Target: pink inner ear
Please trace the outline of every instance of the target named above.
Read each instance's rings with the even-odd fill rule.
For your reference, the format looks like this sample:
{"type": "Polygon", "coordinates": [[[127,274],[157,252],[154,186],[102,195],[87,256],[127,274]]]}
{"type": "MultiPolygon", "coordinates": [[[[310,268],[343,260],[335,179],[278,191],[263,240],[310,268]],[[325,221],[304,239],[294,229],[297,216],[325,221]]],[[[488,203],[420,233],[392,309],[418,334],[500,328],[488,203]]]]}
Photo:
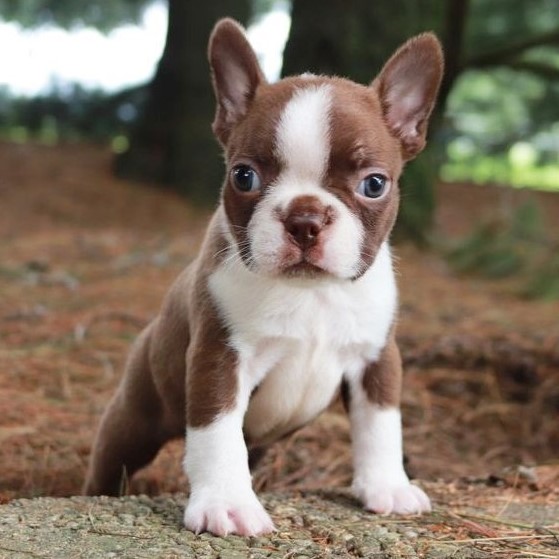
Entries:
{"type": "Polygon", "coordinates": [[[404,150],[410,158],[414,156],[424,147],[427,121],[434,105],[441,78],[443,62],[441,48],[435,36],[431,34],[424,34],[410,40],[397,51],[387,63],[374,83],[377,89],[385,114],[386,122],[395,135],[401,140],[404,150]]]}
{"type": "Polygon", "coordinates": [[[241,67],[234,63],[230,63],[229,65],[224,67],[224,75],[223,80],[227,85],[223,92],[222,102],[227,115],[226,118],[228,122],[233,123],[246,112],[249,92],[250,92],[250,84],[246,73],[241,67]]]}
{"type": "Polygon", "coordinates": [[[400,135],[407,137],[415,136],[419,135],[418,125],[424,118],[426,109],[424,97],[419,90],[411,87],[406,83],[401,83],[388,92],[386,103],[388,108],[387,113],[387,119],[392,128],[400,135]]]}

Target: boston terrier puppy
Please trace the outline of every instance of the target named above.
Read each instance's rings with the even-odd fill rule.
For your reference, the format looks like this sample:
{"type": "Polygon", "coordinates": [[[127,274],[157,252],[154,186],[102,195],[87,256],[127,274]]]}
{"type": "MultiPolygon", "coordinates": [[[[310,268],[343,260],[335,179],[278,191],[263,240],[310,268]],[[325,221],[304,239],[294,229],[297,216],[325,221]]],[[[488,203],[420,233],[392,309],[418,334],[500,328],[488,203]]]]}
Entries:
{"type": "Polygon", "coordinates": [[[165,441],[186,434],[185,470],[192,488],[184,516],[185,527],[198,533],[256,535],[274,530],[273,523],[252,489],[248,456],[309,422],[329,405],[343,384],[351,426],[354,474],[353,491],[367,510],[383,514],[415,514],[430,510],[430,500],[418,486],[411,484],[403,468],[401,416],[399,410],[402,368],[394,333],[398,299],[388,240],[399,205],[398,181],[404,165],[424,148],[428,121],[441,81],[443,58],[439,42],[430,32],[411,39],[395,53],[370,85],[361,85],[342,78],[303,74],[270,84],[265,79],[242,27],[230,18],[216,24],[209,42],[209,58],[217,104],[213,130],[225,152],[226,172],[220,203],[212,218],[198,257],[184,270],[166,296],[160,312],[135,341],[121,383],[101,421],[85,486],[86,494],[118,494],[123,474],[129,476],[152,460],[165,441]]]}

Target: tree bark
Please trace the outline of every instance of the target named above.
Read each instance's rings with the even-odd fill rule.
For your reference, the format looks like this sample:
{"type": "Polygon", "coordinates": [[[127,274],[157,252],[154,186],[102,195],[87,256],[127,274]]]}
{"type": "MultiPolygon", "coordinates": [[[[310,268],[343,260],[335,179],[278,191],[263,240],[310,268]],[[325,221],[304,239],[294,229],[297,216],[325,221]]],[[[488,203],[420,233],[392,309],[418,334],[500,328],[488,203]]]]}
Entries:
{"type": "Polygon", "coordinates": [[[208,38],[214,24],[219,18],[228,15],[246,23],[250,13],[250,0],[215,0],[204,2],[192,2],[184,0],[169,0],[169,20],[165,48],[154,77],[148,88],[146,99],[138,120],[131,132],[128,150],[115,158],[115,172],[122,177],[166,185],[200,203],[208,203],[215,200],[220,189],[223,173],[219,147],[211,131],[215,104],[210,79],[206,53],[208,38]]]}
{"type": "Polygon", "coordinates": [[[440,116],[446,105],[447,100],[451,90],[458,76],[462,71],[462,57],[464,49],[464,41],[466,26],[468,19],[470,4],[470,0],[446,0],[445,28],[443,39],[443,44],[445,55],[445,70],[438,101],[438,111],[436,116],[440,116]]]}
{"type": "Polygon", "coordinates": [[[307,72],[330,75],[342,75],[348,71],[347,50],[347,36],[349,29],[349,16],[352,10],[353,0],[293,0],[291,19],[291,27],[289,37],[285,47],[283,59],[282,75],[287,76],[307,72]]]}

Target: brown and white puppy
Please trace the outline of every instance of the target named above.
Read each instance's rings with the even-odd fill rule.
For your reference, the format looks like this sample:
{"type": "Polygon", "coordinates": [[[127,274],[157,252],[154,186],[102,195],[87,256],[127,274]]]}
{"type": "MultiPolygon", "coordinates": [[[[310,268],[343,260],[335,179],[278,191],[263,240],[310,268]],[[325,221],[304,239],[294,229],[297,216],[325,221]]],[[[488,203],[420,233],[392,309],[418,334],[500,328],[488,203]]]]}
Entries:
{"type": "Polygon", "coordinates": [[[130,475],[151,460],[166,440],[186,434],[185,469],[192,487],[184,518],[186,527],[197,532],[251,535],[272,531],[273,524],[251,487],[247,448],[261,448],[307,423],[328,406],[343,382],[347,387],[354,454],[354,490],[366,509],[380,513],[418,513],[431,509],[428,497],[408,480],[403,468],[400,411],[401,363],[394,336],[397,294],[388,241],[398,208],[398,181],[403,165],[424,147],[426,129],[440,83],[443,63],[440,45],[431,33],[413,38],[397,51],[369,87],[343,79],[305,74],[268,84],[240,25],[228,18],[217,23],[210,40],[209,55],[218,107],[212,129],[225,150],[227,170],[221,201],[212,220],[199,256],[182,274],[168,293],[159,315],[138,338],[131,353],[124,378],[101,422],[85,487],[87,494],[117,494],[123,471],[130,475]]]}

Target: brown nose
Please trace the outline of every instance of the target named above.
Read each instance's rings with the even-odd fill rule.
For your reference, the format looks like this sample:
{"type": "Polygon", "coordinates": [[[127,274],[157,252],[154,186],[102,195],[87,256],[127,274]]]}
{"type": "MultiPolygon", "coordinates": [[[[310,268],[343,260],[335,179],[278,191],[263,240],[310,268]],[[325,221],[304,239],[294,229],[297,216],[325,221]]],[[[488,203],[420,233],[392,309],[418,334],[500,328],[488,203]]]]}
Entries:
{"type": "Polygon", "coordinates": [[[324,216],[313,213],[295,213],[288,216],[284,222],[284,226],[294,242],[303,250],[307,249],[315,245],[319,235],[324,225],[324,216]]]}

